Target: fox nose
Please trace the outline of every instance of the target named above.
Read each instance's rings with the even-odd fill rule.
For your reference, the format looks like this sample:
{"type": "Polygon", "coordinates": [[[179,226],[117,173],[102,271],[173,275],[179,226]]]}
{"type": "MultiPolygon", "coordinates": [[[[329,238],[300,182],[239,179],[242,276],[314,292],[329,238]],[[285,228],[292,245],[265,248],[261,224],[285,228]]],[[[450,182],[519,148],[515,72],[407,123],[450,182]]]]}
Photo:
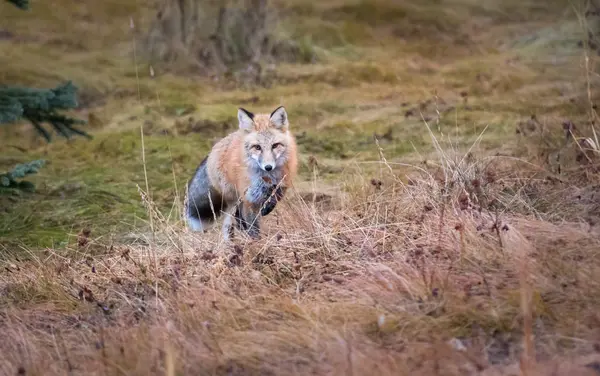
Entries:
{"type": "Polygon", "coordinates": [[[271,171],[273,168],[273,166],[269,164],[268,164],[264,166],[264,169],[267,171],[271,171]]]}

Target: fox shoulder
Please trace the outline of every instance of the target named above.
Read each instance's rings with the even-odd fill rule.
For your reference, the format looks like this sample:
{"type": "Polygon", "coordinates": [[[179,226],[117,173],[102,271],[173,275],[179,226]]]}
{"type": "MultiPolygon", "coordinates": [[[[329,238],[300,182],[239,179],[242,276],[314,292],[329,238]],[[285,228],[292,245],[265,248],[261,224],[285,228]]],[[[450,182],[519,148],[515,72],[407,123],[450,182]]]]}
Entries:
{"type": "Polygon", "coordinates": [[[221,191],[225,191],[235,185],[236,181],[236,177],[243,173],[244,167],[242,155],[243,141],[243,135],[237,132],[234,132],[219,140],[212,148],[207,159],[207,169],[209,177],[215,188],[221,191]]]}

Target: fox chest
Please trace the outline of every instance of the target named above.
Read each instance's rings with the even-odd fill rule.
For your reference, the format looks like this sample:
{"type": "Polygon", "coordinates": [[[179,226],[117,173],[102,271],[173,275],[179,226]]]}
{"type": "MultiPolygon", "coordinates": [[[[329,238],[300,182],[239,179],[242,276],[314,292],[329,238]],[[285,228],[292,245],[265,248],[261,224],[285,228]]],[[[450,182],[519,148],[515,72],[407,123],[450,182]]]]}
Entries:
{"type": "Polygon", "coordinates": [[[280,173],[265,174],[257,174],[251,178],[251,181],[244,198],[250,203],[257,206],[261,206],[269,199],[273,192],[273,191],[281,181],[282,177],[280,173]]]}

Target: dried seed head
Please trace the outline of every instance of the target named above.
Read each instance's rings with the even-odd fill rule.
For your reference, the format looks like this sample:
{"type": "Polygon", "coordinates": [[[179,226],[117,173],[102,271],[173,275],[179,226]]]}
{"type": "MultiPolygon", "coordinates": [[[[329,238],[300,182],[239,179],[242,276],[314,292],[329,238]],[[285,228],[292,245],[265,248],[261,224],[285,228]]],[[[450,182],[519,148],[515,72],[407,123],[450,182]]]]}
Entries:
{"type": "Polygon", "coordinates": [[[382,184],[384,184],[379,180],[375,179],[371,179],[371,185],[375,186],[375,188],[379,190],[380,189],[382,184]]]}
{"type": "Polygon", "coordinates": [[[308,159],[308,163],[309,167],[311,170],[317,168],[318,168],[318,162],[317,158],[313,155],[310,155],[308,159]]]}

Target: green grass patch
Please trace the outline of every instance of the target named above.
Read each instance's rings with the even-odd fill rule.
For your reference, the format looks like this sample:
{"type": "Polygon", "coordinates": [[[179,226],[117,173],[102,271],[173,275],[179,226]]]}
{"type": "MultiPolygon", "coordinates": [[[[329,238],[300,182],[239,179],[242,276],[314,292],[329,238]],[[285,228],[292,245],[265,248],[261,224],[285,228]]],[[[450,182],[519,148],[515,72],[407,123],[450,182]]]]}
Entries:
{"type": "MultiPolygon", "coordinates": [[[[37,176],[29,179],[38,186],[37,192],[6,198],[6,210],[0,213],[0,238],[34,247],[45,247],[65,242],[70,234],[78,233],[83,227],[89,227],[97,235],[123,232],[145,224],[146,213],[141,201],[137,186],[145,190],[145,178],[142,160],[142,147],[139,131],[134,130],[113,134],[98,134],[92,141],[78,140],[68,145],[64,142],[57,142],[49,146],[45,156],[49,163],[37,176]]],[[[199,135],[191,134],[186,137],[151,135],[145,137],[145,146],[148,182],[152,196],[159,209],[168,213],[176,197],[176,185],[180,190],[179,194],[183,197],[185,184],[210,146],[210,141],[199,135]]]]}

